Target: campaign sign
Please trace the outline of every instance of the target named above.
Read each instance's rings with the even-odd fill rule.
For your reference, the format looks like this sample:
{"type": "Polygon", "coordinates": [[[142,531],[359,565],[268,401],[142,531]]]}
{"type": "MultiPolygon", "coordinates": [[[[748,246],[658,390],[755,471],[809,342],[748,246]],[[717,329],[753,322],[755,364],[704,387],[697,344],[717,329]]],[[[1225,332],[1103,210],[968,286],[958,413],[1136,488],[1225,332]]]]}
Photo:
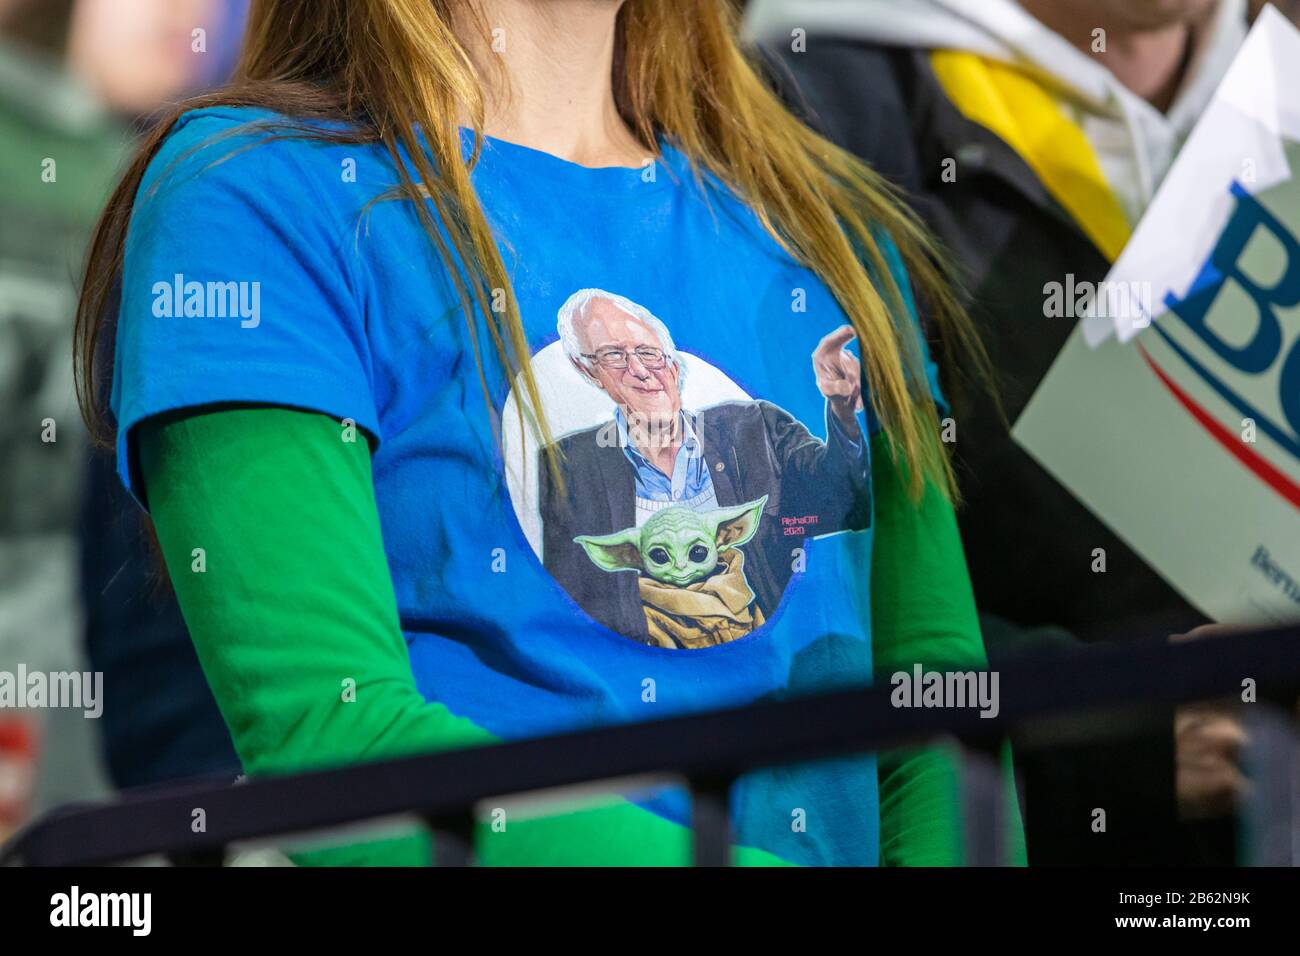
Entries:
{"type": "Polygon", "coordinates": [[[1012,431],[1017,441],[1097,514],[1193,604],[1212,618],[1239,624],[1300,621],[1300,140],[1300,32],[1271,10],[1261,19],[1106,283],[1109,290],[1153,286],[1149,314],[1119,310],[1082,320],[1012,431]]]}

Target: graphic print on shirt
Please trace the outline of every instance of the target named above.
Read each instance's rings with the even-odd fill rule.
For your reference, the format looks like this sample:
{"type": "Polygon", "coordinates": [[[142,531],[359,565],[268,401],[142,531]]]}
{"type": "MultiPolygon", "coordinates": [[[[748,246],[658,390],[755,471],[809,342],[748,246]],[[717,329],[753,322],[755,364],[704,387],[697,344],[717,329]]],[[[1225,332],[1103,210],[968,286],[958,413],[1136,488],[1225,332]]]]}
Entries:
{"type": "Polygon", "coordinates": [[[555,341],[533,354],[532,365],[558,460],[558,481],[532,423],[522,427],[514,391],[503,409],[503,453],[508,487],[517,519],[544,568],[588,615],[629,639],[668,649],[696,649],[724,644],[750,634],[772,617],[794,575],[807,572],[810,538],[869,529],[872,511],[867,440],[862,424],[861,366],[846,346],[855,339],[848,325],[829,332],[806,360],[791,362],[824,397],[825,421],[806,425],[775,403],[750,396],[725,373],[677,343],[670,325],[688,331],[692,317],[661,317],[615,292],[582,288],[557,309],[555,341]]]}

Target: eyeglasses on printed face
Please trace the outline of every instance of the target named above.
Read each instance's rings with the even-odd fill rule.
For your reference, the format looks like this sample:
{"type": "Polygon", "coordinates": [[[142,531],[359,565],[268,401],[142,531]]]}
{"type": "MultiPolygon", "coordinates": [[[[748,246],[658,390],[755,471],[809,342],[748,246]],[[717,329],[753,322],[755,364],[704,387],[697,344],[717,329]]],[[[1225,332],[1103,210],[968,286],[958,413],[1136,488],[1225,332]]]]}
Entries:
{"type": "Polygon", "coordinates": [[[666,357],[664,352],[657,348],[644,346],[637,348],[630,353],[626,350],[613,348],[603,349],[594,354],[583,353],[583,357],[594,360],[607,369],[616,370],[627,369],[629,362],[629,354],[635,355],[642,366],[649,370],[660,370],[666,365],[666,357]]]}

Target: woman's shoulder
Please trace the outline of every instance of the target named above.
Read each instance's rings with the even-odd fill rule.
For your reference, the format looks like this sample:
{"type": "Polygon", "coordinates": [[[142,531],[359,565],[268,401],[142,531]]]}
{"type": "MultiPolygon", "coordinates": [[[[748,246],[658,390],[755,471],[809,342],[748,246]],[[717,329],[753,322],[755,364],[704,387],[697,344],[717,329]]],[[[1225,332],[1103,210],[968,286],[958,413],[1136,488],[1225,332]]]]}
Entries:
{"type": "MultiPolygon", "coordinates": [[[[317,120],[305,120],[264,108],[228,105],[217,105],[187,110],[177,118],[165,135],[151,168],[159,166],[159,160],[180,158],[192,154],[204,154],[233,145],[241,149],[260,144],[280,150],[302,150],[309,147],[314,139],[343,128],[341,124],[331,124],[317,120]]],[[[211,161],[211,155],[203,155],[204,160],[211,161]]]]}
{"type": "MultiPolygon", "coordinates": [[[[258,107],[219,105],[190,110],[180,115],[169,129],[143,175],[136,205],[197,190],[213,198],[232,191],[245,196],[257,194],[286,205],[297,195],[320,197],[321,184],[333,180],[347,182],[359,164],[383,165],[384,157],[373,145],[348,136],[348,127],[341,121],[297,117],[258,107]]],[[[377,176],[373,173],[366,179],[373,183],[377,176]]]]}

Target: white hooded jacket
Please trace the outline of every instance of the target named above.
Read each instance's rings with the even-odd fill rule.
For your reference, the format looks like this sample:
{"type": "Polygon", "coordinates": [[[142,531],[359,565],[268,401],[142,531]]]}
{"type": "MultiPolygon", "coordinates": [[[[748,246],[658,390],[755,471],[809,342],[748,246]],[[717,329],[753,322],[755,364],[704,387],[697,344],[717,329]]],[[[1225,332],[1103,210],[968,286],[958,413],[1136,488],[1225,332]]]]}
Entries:
{"type": "Polygon", "coordinates": [[[814,55],[817,36],[835,36],[903,48],[961,50],[1036,70],[1053,79],[1064,111],[1080,126],[1093,148],[1105,176],[1132,225],[1141,217],[1174,159],[1230,65],[1246,34],[1246,0],[1221,0],[1211,19],[1199,32],[1187,75],[1169,111],[1164,113],[1123,85],[1102,63],[1045,26],[1013,0],[752,0],[746,19],[746,33],[761,42],[788,42],[792,29],[803,28],[809,39],[809,54],[814,55]]]}

